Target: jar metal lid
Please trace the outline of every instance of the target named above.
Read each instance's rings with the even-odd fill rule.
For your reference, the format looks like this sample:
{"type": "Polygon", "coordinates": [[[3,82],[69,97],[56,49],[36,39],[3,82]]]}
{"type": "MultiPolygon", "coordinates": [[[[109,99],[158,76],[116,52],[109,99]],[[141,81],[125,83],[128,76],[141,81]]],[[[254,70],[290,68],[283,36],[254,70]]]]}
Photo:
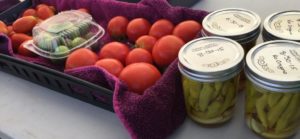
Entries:
{"type": "Polygon", "coordinates": [[[255,34],[260,31],[260,26],[261,20],[259,16],[255,13],[251,11],[245,9],[235,8],[226,8],[228,9],[223,9],[215,11],[206,16],[202,22],[204,31],[210,36],[212,35],[215,36],[220,36],[229,37],[232,39],[236,40],[235,37],[242,37],[242,38],[246,37],[250,34],[255,34]]]}
{"type": "Polygon", "coordinates": [[[191,78],[196,80],[208,82],[221,81],[226,80],[235,76],[242,70],[243,66],[244,51],[241,45],[235,41],[227,38],[221,37],[202,37],[204,38],[199,38],[191,41],[186,44],[180,49],[178,59],[179,57],[179,68],[182,74],[186,75],[191,78]]]}
{"type": "Polygon", "coordinates": [[[300,91],[300,43],[292,41],[282,40],[277,40],[275,41],[271,41],[260,44],[252,48],[248,53],[246,57],[246,76],[256,84],[264,88],[274,91],[280,92],[284,91],[285,92],[300,91]]]}
{"type": "Polygon", "coordinates": [[[294,10],[295,11],[290,11],[278,12],[268,16],[264,21],[264,23],[263,27],[266,32],[265,35],[272,39],[284,39],[289,40],[300,41],[300,11],[294,10]]]}
{"type": "MultiPolygon", "coordinates": [[[[242,45],[246,44],[250,42],[255,41],[258,37],[260,33],[259,29],[258,31],[252,34],[248,34],[250,35],[243,37],[245,38],[236,38],[232,37],[232,38],[230,37],[226,37],[232,39],[236,41],[242,45]]],[[[200,36],[201,37],[205,37],[210,36],[203,30],[201,30],[199,34],[200,36]]]]}

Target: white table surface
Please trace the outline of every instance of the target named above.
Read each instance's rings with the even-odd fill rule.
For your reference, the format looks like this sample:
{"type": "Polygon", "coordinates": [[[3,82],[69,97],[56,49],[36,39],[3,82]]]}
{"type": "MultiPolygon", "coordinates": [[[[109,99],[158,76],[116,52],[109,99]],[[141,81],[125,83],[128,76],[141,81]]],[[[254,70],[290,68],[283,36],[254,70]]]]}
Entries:
{"type": "MultiPolygon", "coordinates": [[[[130,138],[127,132],[118,119],[113,113],[58,93],[24,80],[18,78],[0,71],[0,138],[5,139],[126,139],[130,138]]],[[[209,128],[203,127],[193,122],[188,117],[184,124],[169,137],[171,139],[200,139],[258,139],[258,137],[246,127],[243,116],[243,94],[240,94],[238,101],[236,110],[233,118],[230,122],[215,128],[209,128]]],[[[300,8],[300,0],[203,0],[194,5],[193,9],[203,9],[209,11],[225,8],[234,7],[245,8],[256,12],[261,16],[262,20],[268,15],[276,11],[296,9],[300,8]]],[[[297,134],[293,139],[300,139],[300,134],[297,134]]]]}

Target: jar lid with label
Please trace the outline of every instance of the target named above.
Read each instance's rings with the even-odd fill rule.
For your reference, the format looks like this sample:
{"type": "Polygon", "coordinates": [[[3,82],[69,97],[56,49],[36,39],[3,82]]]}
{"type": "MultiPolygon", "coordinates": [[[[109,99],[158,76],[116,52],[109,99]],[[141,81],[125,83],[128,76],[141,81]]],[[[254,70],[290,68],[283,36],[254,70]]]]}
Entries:
{"type": "Polygon", "coordinates": [[[205,17],[202,23],[203,27],[201,34],[205,36],[218,36],[227,37],[239,42],[239,43],[243,43],[247,41],[255,39],[259,36],[260,30],[261,19],[260,18],[257,14],[249,10],[238,8],[226,8],[228,9],[223,9],[215,11],[211,13],[205,17]]]}
{"type": "Polygon", "coordinates": [[[242,69],[244,65],[243,62],[244,55],[244,51],[241,45],[235,41],[227,38],[221,37],[204,37],[193,40],[186,44],[180,49],[178,59],[179,57],[179,64],[178,66],[182,74],[195,80],[207,82],[222,81],[229,79],[237,75],[242,69]]]}
{"type": "Polygon", "coordinates": [[[300,90],[300,43],[292,41],[282,40],[278,40],[276,41],[271,41],[260,44],[251,49],[248,53],[246,57],[246,66],[245,71],[247,78],[257,85],[266,89],[277,92],[292,92],[300,90]]]}
{"type": "Polygon", "coordinates": [[[283,40],[287,40],[300,41],[300,11],[293,10],[295,11],[290,11],[278,12],[268,16],[265,20],[264,22],[263,29],[263,37],[265,41],[283,39],[283,40]]]}

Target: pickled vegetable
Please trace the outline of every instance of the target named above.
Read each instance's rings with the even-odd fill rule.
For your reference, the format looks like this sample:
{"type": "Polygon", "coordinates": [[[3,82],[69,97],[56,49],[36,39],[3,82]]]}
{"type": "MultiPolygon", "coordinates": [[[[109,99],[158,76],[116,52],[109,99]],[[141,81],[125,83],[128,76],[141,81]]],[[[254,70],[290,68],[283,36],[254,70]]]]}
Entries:
{"type": "Polygon", "coordinates": [[[237,86],[238,82],[238,77],[235,77],[226,81],[210,82],[201,82],[194,80],[187,78],[189,77],[182,76],[182,79],[185,99],[186,109],[189,116],[194,120],[199,123],[206,124],[215,124],[222,123],[228,120],[232,117],[233,109],[236,99],[237,86]]]}
{"type": "Polygon", "coordinates": [[[246,90],[246,118],[247,124],[253,131],[262,136],[268,138],[287,138],[295,134],[298,129],[299,129],[300,125],[300,92],[272,92],[267,90],[248,82],[246,90]]]}

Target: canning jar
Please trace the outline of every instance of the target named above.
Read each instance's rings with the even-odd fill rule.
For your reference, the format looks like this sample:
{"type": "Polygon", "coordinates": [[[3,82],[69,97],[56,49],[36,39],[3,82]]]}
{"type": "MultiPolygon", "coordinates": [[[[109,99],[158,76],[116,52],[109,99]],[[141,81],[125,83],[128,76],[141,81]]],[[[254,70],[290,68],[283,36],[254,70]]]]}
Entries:
{"type": "Polygon", "coordinates": [[[263,38],[264,41],[277,40],[291,40],[300,42],[300,11],[293,10],[295,11],[288,11],[278,12],[268,16],[264,21],[262,34],[263,38]]]}
{"type": "Polygon", "coordinates": [[[184,45],[180,50],[178,58],[179,58],[179,62],[178,66],[182,76],[182,80],[184,91],[185,103],[187,112],[190,118],[199,123],[209,125],[222,123],[229,120],[232,116],[236,100],[236,96],[239,79],[239,74],[244,65],[243,63],[244,51],[240,44],[230,39],[222,37],[203,37],[191,41],[184,45]]]}
{"type": "Polygon", "coordinates": [[[254,46],[255,46],[256,42],[257,39],[260,33],[260,28],[261,20],[259,16],[255,13],[249,10],[237,8],[229,8],[225,9],[221,9],[213,12],[206,16],[202,22],[203,28],[201,31],[201,36],[217,36],[226,37],[234,40],[240,43],[243,47],[245,51],[246,52],[254,46]]]}
{"type": "Polygon", "coordinates": [[[300,43],[284,40],[278,40],[276,41],[269,41],[256,46],[249,51],[246,57],[246,62],[245,73],[248,79],[246,93],[245,117],[248,127],[258,134],[266,138],[288,138],[296,133],[300,124],[300,50],[300,43]]]}

